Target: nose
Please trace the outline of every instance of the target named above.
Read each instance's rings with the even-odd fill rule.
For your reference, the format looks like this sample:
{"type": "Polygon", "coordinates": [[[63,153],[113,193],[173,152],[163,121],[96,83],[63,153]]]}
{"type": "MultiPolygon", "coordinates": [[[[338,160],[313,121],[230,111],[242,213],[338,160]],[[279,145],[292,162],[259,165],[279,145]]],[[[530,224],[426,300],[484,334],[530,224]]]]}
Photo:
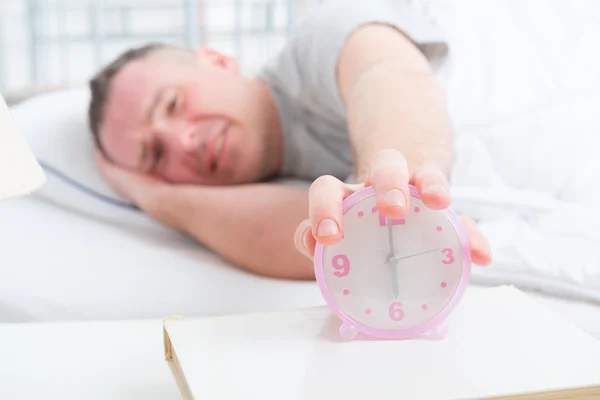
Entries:
{"type": "Polygon", "coordinates": [[[183,130],[179,135],[179,140],[182,147],[184,151],[189,152],[193,152],[197,151],[199,144],[200,136],[198,132],[194,130],[190,127],[183,130]]]}

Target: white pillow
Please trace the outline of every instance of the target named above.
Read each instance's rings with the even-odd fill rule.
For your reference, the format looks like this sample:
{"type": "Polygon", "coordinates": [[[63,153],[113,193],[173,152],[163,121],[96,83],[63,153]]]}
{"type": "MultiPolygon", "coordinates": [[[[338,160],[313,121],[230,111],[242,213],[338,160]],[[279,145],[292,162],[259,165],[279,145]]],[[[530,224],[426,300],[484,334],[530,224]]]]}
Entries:
{"type": "MultiPolygon", "coordinates": [[[[11,108],[11,114],[39,162],[45,170],[47,177],[47,183],[33,195],[52,203],[85,216],[130,228],[135,227],[152,230],[162,235],[172,235],[177,233],[152,219],[121,199],[101,177],[94,162],[95,145],[87,120],[90,93],[88,87],[78,87],[36,96],[16,105],[11,108]]],[[[307,188],[311,182],[290,179],[283,179],[276,181],[282,184],[303,188],[307,188]]]]}
{"type": "Polygon", "coordinates": [[[85,216],[130,227],[136,226],[141,228],[155,230],[162,234],[174,234],[171,230],[162,226],[121,199],[103,179],[96,168],[93,157],[94,153],[94,141],[87,124],[87,110],[89,105],[90,93],[86,86],[36,96],[12,107],[11,114],[34,154],[46,172],[48,182],[33,195],[60,207],[66,208],[85,216]]]}

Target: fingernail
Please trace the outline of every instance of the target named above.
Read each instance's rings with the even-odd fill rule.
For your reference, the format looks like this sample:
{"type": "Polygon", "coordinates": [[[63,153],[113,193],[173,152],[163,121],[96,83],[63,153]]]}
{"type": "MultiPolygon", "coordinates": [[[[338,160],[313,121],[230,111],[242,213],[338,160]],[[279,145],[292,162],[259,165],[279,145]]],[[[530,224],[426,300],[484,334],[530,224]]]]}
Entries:
{"type": "Polygon", "coordinates": [[[330,219],[323,219],[319,224],[317,230],[317,235],[321,237],[331,236],[335,235],[339,233],[339,229],[337,223],[330,219]]]}
{"type": "Polygon", "coordinates": [[[425,191],[429,193],[441,194],[442,195],[447,193],[447,192],[444,186],[440,184],[434,184],[432,185],[427,187],[425,191]]]}
{"type": "Polygon", "coordinates": [[[398,189],[392,189],[385,193],[382,199],[383,202],[389,205],[403,207],[407,206],[406,205],[406,198],[402,192],[398,189]]]}
{"type": "Polygon", "coordinates": [[[302,241],[304,248],[308,254],[308,248],[307,235],[309,234],[310,228],[307,228],[303,233],[302,237],[302,241]]]}

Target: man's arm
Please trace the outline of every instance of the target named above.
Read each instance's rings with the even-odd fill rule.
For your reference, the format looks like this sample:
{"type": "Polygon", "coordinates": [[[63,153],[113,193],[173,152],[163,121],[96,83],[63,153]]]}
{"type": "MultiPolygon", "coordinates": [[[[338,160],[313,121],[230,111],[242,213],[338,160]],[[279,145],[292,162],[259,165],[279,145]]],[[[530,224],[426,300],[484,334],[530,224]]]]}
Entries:
{"type": "Polygon", "coordinates": [[[407,37],[393,27],[379,24],[370,24],[357,29],[348,39],[340,56],[337,73],[340,93],[346,106],[348,123],[355,154],[355,177],[360,183],[366,178],[373,156],[382,149],[394,149],[400,151],[407,160],[409,173],[413,173],[423,166],[430,164],[438,168],[448,179],[453,157],[451,123],[446,110],[446,96],[443,87],[433,74],[425,57],[407,37]]]}
{"type": "MultiPolygon", "coordinates": [[[[357,30],[348,40],[341,54],[338,72],[341,94],[347,107],[348,123],[356,158],[356,177],[361,183],[366,176],[373,156],[382,150],[395,149],[401,152],[407,160],[410,173],[430,163],[447,175],[451,164],[452,149],[449,120],[445,108],[445,96],[442,88],[429,69],[427,61],[408,39],[396,30],[387,26],[370,25],[357,30]]],[[[254,184],[232,187],[205,187],[183,186],[170,187],[166,194],[168,201],[154,203],[146,208],[146,212],[165,223],[189,234],[230,261],[249,271],[263,275],[296,279],[313,279],[313,268],[294,246],[294,232],[299,223],[307,217],[309,194],[303,190],[272,184],[254,184]]]]}
{"type": "MultiPolygon", "coordinates": [[[[365,183],[373,186],[378,197],[377,204],[388,218],[401,218],[409,212],[400,192],[407,198],[409,182],[415,184],[425,205],[434,209],[443,209],[451,203],[448,184],[453,155],[450,118],[447,114],[445,92],[430,70],[427,61],[413,44],[402,34],[392,27],[372,24],[358,29],[348,39],[338,62],[338,82],[347,113],[348,124],[355,157],[355,177],[360,185],[349,185],[335,179],[317,179],[311,186],[309,201],[309,218],[298,225],[295,233],[303,239],[296,242],[297,249],[312,260],[316,243],[331,245],[339,242],[343,237],[343,226],[341,222],[343,199],[365,183]],[[321,236],[316,228],[325,220],[332,220],[342,228],[335,235],[321,236]]],[[[470,239],[472,261],[478,265],[489,265],[492,259],[489,244],[472,219],[461,217],[470,239]]]]}
{"type": "Polygon", "coordinates": [[[314,275],[311,262],[296,250],[293,239],[295,229],[299,222],[306,218],[308,207],[308,194],[306,190],[272,183],[222,187],[184,186],[179,185],[164,187],[148,186],[153,192],[140,196],[137,202],[144,211],[163,223],[188,234],[229,261],[250,272],[265,276],[292,279],[312,279],[314,275]]]}

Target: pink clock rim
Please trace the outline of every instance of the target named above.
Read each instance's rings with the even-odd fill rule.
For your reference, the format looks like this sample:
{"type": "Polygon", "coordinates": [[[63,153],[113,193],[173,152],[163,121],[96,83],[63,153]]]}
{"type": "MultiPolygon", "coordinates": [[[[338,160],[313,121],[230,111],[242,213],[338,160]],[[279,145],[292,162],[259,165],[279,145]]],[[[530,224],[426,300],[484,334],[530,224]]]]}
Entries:
{"type": "MultiPolygon", "coordinates": [[[[317,284],[324,300],[341,321],[353,325],[360,332],[369,336],[385,339],[407,339],[419,336],[434,329],[443,324],[459,303],[463,297],[469,284],[472,261],[470,251],[470,242],[467,232],[456,213],[450,207],[442,210],[457,234],[462,247],[462,253],[463,259],[461,276],[458,284],[452,296],[445,307],[435,316],[426,322],[405,330],[393,330],[373,328],[356,320],[344,312],[334,299],[326,283],[323,261],[325,246],[317,243],[314,256],[314,267],[317,284]]],[[[358,202],[375,195],[374,187],[370,186],[349,195],[342,203],[343,215],[358,202]]],[[[411,196],[421,199],[415,186],[409,185],[411,196]]]]}

